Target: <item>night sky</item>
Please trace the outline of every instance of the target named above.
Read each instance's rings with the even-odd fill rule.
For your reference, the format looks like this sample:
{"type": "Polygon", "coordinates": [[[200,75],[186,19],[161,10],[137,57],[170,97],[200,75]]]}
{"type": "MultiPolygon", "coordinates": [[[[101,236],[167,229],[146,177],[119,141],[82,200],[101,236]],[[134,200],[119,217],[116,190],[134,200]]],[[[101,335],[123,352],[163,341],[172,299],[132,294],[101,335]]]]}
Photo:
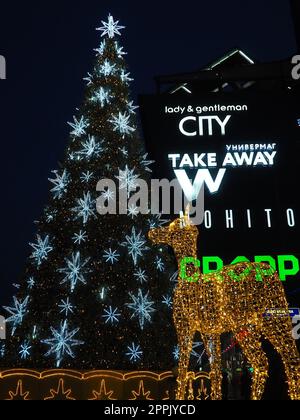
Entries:
{"type": "Polygon", "coordinates": [[[167,0],[138,1],[134,0],[109,0],[61,1],[49,1],[6,2],[1,4],[0,21],[0,54],[7,58],[7,81],[0,80],[1,163],[0,167],[1,175],[0,298],[0,305],[9,303],[15,290],[12,284],[18,283],[26,258],[30,251],[28,244],[35,232],[33,221],[39,218],[48,197],[50,171],[57,168],[57,163],[63,156],[68,139],[69,129],[66,122],[71,120],[76,107],[80,106],[85,85],[82,79],[92,67],[94,54],[92,50],[98,46],[101,33],[94,30],[110,11],[126,28],[120,41],[128,52],[127,61],[134,79],[133,94],[154,92],[153,76],[195,70],[219,57],[232,48],[239,47],[251,57],[260,61],[269,61],[286,58],[295,53],[296,47],[288,0],[212,0],[208,1],[194,0],[177,1],[167,0]]]}

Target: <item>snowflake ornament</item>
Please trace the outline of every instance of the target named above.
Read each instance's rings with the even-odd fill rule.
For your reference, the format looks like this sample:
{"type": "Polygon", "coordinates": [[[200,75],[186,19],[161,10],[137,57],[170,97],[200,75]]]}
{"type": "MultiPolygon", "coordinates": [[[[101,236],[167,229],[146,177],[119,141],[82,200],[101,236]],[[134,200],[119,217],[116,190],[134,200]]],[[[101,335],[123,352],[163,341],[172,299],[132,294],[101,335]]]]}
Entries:
{"type": "Polygon", "coordinates": [[[93,75],[90,73],[87,74],[87,77],[83,78],[83,80],[87,82],[87,86],[91,86],[93,83],[93,75]]]}
{"type": "Polygon", "coordinates": [[[121,81],[127,85],[135,79],[131,78],[130,77],[130,73],[125,71],[126,70],[121,70],[120,77],[121,81]]]}
{"type": "Polygon", "coordinates": [[[104,38],[100,44],[99,48],[94,49],[95,52],[102,56],[104,54],[106,46],[106,41],[104,38]]]}
{"type": "Polygon", "coordinates": [[[140,345],[136,345],[135,343],[132,343],[132,345],[127,347],[128,352],[126,354],[132,362],[136,362],[140,360],[143,354],[143,352],[141,349],[140,345]]]}
{"type": "Polygon", "coordinates": [[[112,202],[115,198],[115,194],[113,190],[112,192],[109,188],[107,190],[102,192],[101,196],[108,201],[108,202],[112,200],[112,202]]]}
{"type": "Polygon", "coordinates": [[[141,164],[144,168],[146,171],[151,173],[153,171],[148,167],[152,164],[156,162],[153,160],[149,160],[148,157],[148,153],[146,153],[146,154],[142,156],[141,163],[141,164]]]}
{"type": "Polygon", "coordinates": [[[86,193],[85,192],[83,198],[79,199],[77,199],[77,206],[72,209],[73,213],[75,213],[75,220],[82,218],[83,224],[85,224],[89,221],[90,217],[96,218],[95,209],[96,207],[95,200],[92,199],[91,196],[90,192],[86,193]]]}
{"type": "Polygon", "coordinates": [[[120,245],[128,249],[128,253],[132,258],[134,265],[138,265],[137,264],[138,257],[142,257],[143,256],[143,252],[149,249],[145,244],[146,244],[146,240],[143,235],[141,230],[138,234],[136,231],[134,226],[132,229],[131,235],[126,235],[125,239],[127,240],[120,245]]]}
{"type": "Polygon", "coordinates": [[[98,104],[100,104],[101,108],[104,108],[104,106],[110,104],[110,100],[114,97],[110,95],[110,90],[102,87],[100,87],[93,95],[90,99],[91,102],[98,104]]]}
{"type": "Polygon", "coordinates": [[[128,55],[127,54],[124,50],[123,52],[123,47],[119,46],[118,42],[116,40],[115,43],[115,47],[116,53],[118,57],[119,58],[123,58],[124,55],[128,55]]]}
{"type": "Polygon", "coordinates": [[[118,313],[118,309],[117,308],[113,309],[110,305],[109,308],[104,310],[105,314],[101,316],[104,318],[105,318],[105,323],[111,323],[112,325],[119,322],[119,318],[121,315],[122,314],[118,313]]]}
{"type": "Polygon", "coordinates": [[[79,327],[69,331],[68,323],[66,319],[65,321],[61,323],[60,328],[56,330],[52,326],[51,328],[52,338],[46,339],[40,342],[49,346],[49,351],[44,355],[47,357],[55,354],[56,362],[56,367],[59,368],[64,357],[67,355],[74,359],[75,355],[73,351],[73,347],[85,344],[83,343],[85,342],[74,339],[75,335],[79,332],[79,327]]]}
{"type": "Polygon", "coordinates": [[[113,129],[115,132],[119,132],[123,137],[124,139],[125,135],[131,135],[134,131],[135,133],[135,128],[131,127],[130,124],[130,115],[126,113],[122,114],[124,113],[119,112],[117,116],[113,116],[112,119],[108,120],[113,125],[113,129]]]}
{"type": "Polygon", "coordinates": [[[61,299],[61,304],[57,306],[61,309],[60,313],[65,313],[66,318],[67,317],[69,313],[69,311],[72,315],[74,312],[74,307],[70,302],[69,296],[66,300],[61,299]]]}
{"type": "Polygon", "coordinates": [[[80,231],[81,232],[74,234],[73,238],[72,238],[74,242],[74,244],[76,244],[80,245],[82,241],[83,242],[87,242],[86,241],[88,237],[85,231],[80,230],[80,231]]]}
{"type": "Polygon", "coordinates": [[[61,176],[57,170],[54,171],[51,172],[55,175],[55,179],[52,179],[48,178],[48,179],[54,186],[51,190],[55,199],[61,199],[64,194],[66,193],[68,184],[69,184],[69,176],[66,170],[64,170],[61,176]]]}
{"type": "Polygon", "coordinates": [[[30,258],[34,259],[38,267],[42,264],[42,262],[48,259],[48,255],[53,249],[53,248],[50,244],[49,235],[47,235],[44,239],[39,235],[37,235],[37,243],[32,243],[28,244],[34,249],[34,251],[30,257],[30,258]]]}
{"type": "Polygon", "coordinates": [[[116,70],[115,69],[116,65],[115,64],[111,64],[109,60],[108,59],[104,59],[106,60],[100,66],[98,72],[100,76],[108,77],[114,75],[116,70]]]}
{"type": "Polygon", "coordinates": [[[128,101],[127,103],[127,107],[129,114],[136,114],[135,110],[139,108],[139,106],[135,106],[133,102],[134,101],[128,101]]]}
{"type": "Polygon", "coordinates": [[[85,278],[85,274],[90,273],[90,270],[86,268],[86,266],[91,258],[88,258],[82,261],[81,257],[79,250],[78,252],[72,254],[71,259],[65,258],[66,266],[63,268],[57,271],[66,275],[60,284],[70,283],[71,294],[73,292],[78,283],[86,284],[87,282],[85,278]]]}
{"type": "Polygon", "coordinates": [[[139,208],[133,205],[129,205],[128,210],[128,216],[129,216],[133,219],[140,213],[139,208]]]}
{"type": "Polygon", "coordinates": [[[115,176],[119,181],[119,188],[122,189],[127,189],[127,194],[128,198],[130,197],[130,193],[134,191],[136,191],[136,189],[138,185],[137,180],[139,179],[139,175],[134,173],[135,172],[135,168],[130,170],[127,164],[124,170],[119,170],[119,176],[115,176]]]}
{"type": "Polygon", "coordinates": [[[163,296],[163,298],[162,303],[166,305],[169,308],[173,307],[172,306],[172,297],[170,296],[163,296]]]}
{"type": "Polygon", "coordinates": [[[73,117],[74,121],[73,123],[69,122],[68,124],[73,128],[73,131],[70,133],[76,137],[79,137],[86,134],[86,128],[90,127],[89,126],[89,122],[82,116],[79,121],[74,115],[73,117]]]}
{"type": "Polygon", "coordinates": [[[30,277],[27,281],[28,289],[31,290],[35,285],[35,281],[33,277],[30,277]]]}
{"type": "Polygon", "coordinates": [[[94,175],[93,172],[87,171],[88,172],[83,172],[81,176],[80,177],[82,183],[89,183],[92,179],[94,175]]]}
{"type": "Polygon", "coordinates": [[[146,274],[145,270],[143,270],[139,268],[140,269],[137,269],[134,273],[134,277],[142,284],[143,282],[147,282],[148,280],[148,278],[146,274]]]}
{"type": "Polygon", "coordinates": [[[116,250],[113,251],[110,247],[108,250],[104,251],[103,258],[104,258],[106,263],[110,263],[110,264],[114,265],[115,262],[118,262],[120,255],[116,250]]]}
{"type": "Polygon", "coordinates": [[[127,303],[126,306],[133,311],[131,319],[138,318],[139,324],[142,330],[144,329],[145,321],[152,322],[152,318],[151,317],[155,310],[153,307],[154,303],[153,301],[149,300],[149,291],[144,295],[140,288],[137,295],[133,295],[132,293],[129,293],[130,298],[131,296],[132,301],[131,303],[127,303]]]}
{"type": "Polygon", "coordinates": [[[98,157],[99,155],[103,150],[103,141],[97,142],[94,136],[88,136],[88,140],[85,141],[81,143],[82,145],[82,149],[78,152],[79,154],[87,159],[90,159],[94,157],[98,157]]]}
{"type": "Polygon", "coordinates": [[[160,257],[156,257],[155,264],[158,271],[163,272],[164,272],[165,268],[165,264],[164,263],[160,257]]]}
{"type": "Polygon", "coordinates": [[[12,334],[13,336],[18,326],[22,324],[24,318],[28,311],[27,309],[29,300],[29,296],[26,297],[23,301],[19,300],[14,296],[13,298],[14,302],[14,306],[12,307],[8,307],[4,306],[3,308],[10,314],[10,317],[6,319],[6,323],[12,323],[12,334]]]}
{"type": "Polygon", "coordinates": [[[32,347],[33,346],[30,346],[28,341],[25,341],[20,347],[19,354],[22,360],[26,360],[30,355],[30,351],[32,347]]]}

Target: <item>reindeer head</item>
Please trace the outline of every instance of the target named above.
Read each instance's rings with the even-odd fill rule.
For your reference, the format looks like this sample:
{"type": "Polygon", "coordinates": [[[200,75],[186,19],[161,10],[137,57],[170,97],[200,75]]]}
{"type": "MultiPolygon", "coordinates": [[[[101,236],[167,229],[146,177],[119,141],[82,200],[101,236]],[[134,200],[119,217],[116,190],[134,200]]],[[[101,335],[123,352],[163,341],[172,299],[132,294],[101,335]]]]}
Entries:
{"type": "Polygon", "coordinates": [[[184,215],[181,211],[180,217],[174,220],[169,226],[149,230],[149,239],[155,244],[167,244],[173,248],[177,257],[181,258],[185,256],[197,256],[197,241],[198,231],[197,227],[192,224],[190,220],[189,213],[189,208],[188,206],[184,215]]]}

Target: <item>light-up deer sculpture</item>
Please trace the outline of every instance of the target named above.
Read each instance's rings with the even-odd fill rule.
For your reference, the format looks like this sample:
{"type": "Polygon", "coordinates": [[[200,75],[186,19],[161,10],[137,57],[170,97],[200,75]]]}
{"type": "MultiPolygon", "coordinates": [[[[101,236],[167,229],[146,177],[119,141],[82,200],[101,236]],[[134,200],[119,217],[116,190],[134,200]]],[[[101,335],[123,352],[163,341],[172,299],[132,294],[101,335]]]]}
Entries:
{"type": "Polygon", "coordinates": [[[289,386],[289,394],[291,399],[300,399],[300,358],[294,341],[292,337],[292,323],[288,313],[288,305],[282,284],[277,274],[267,263],[241,263],[227,266],[216,272],[203,275],[195,264],[187,264],[186,275],[182,277],[182,261],[188,257],[197,260],[197,246],[198,228],[191,223],[187,212],[167,227],[152,229],[149,233],[149,237],[154,244],[167,244],[173,248],[178,262],[179,271],[178,284],[174,292],[173,307],[173,317],[177,333],[180,352],[178,383],[176,398],[182,401],[185,397],[189,362],[195,333],[199,330],[207,353],[210,359],[211,371],[211,398],[217,400],[222,398],[221,385],[222,380],[221,363],[221,334],[229,332],[233,333],[250,365],[253,369],[251,399],[257,400],[262,398],[268,373],[268,360],[261,346],[261,340],[262,336],[269,340],[282,358],[289,386]],[[283,316],[264,316],[273,309],[279,309],[283,316]],[[197,281],[187,281],[186,276],[190,279],[198,278],[197,281]]]}

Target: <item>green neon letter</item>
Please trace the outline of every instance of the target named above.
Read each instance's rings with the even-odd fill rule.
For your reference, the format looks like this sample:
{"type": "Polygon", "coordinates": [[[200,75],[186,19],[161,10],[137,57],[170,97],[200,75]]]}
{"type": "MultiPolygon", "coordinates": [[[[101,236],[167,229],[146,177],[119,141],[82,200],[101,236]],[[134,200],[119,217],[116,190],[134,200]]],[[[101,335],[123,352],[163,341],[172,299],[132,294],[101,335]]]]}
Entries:
{"type": "Polygon", "coordinates": [[[286,277],[289,276],[296,275],[299,271],[299,259],[292,255],[279,255],[278,258],[278,269],[280,280],[285,281],[286,281],[286,277]],[[287,268],[286,266],[286,262],[290,263],[291,267],[292,268],[287,268]]]}
{"type": "Polygon", "coordinates": [[[192,275],[194,276],[189,277],[187,276],[186,269],[187,264],[194,264],[195,267],[198,268],[200,267],[200,261],[197,259],[193,257],[186,257],[182,259],[180,265],[180,278],[189,282],[197,282],[199,279],[199,273],[197,272],[192,275]]]}
{"type": "Polygon", "coordinates": [[[248,258],[244,256],[239,256],[231,262],[231,266],[232,265],[242,262],[250,262],[248,258]]]}
{"type": "Polygon", "coordinates": [[[203,274],[205,274],[217,271],[223,268],[223,263],[222,259],[216,256],[211,256],[213,257],[203,257],[203,264],[202,271],[203,269],[203,274]],[[216,264],[216,267],[212,269],[210,266],[211,263],[216,264]]]}

